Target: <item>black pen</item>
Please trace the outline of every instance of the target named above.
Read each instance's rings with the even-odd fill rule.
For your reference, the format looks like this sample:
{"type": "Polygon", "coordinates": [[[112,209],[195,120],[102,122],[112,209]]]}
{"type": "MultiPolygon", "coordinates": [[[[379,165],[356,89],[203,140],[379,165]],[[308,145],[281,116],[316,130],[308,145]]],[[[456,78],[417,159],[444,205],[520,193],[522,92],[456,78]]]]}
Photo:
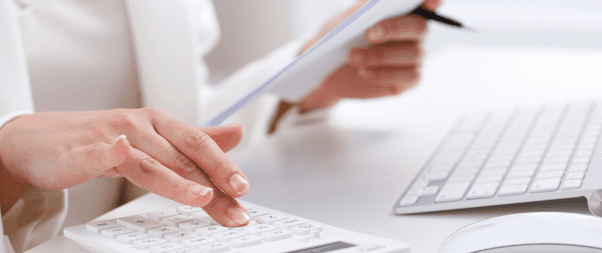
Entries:
{"type": "Polygon", "coordinates": [[[432,20],[436,21],[452,26],[460,28],[464,28],[472,31],[476,31],[465,26],[459,22],[449,18],[439,15],[436,13],[422,7],[417,8],[409,14],[413,14],[418,15],[428,20],[432,20]]]}

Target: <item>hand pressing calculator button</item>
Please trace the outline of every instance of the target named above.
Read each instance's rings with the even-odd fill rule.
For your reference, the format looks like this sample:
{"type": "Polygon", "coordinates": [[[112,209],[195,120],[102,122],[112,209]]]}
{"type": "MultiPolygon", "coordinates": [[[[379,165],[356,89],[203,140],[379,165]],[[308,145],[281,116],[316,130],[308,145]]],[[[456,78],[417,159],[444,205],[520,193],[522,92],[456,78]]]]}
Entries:
{"type": "Polygon", "coordinates": [[[409,245],[398,241],[352,232],[248,203],[240,201],[251,213],[251,220],[248,225],[236,228],[230,228],[208,222],[208,220],[214,221],[200,208],[178,205],[174,202],[172,209],[124,217],[112,220],[98,221],[66,228],[63,234],[91,252],[142,253],[201,253],[224,252],[236,253],[265,252],[302,252],[323,253],[339,250],[354,252],[361,249],[370,249],[375,253],[409,252],[409,245]],[[375,248],[370,245],[382,245],[382,247],[375,248]]]}

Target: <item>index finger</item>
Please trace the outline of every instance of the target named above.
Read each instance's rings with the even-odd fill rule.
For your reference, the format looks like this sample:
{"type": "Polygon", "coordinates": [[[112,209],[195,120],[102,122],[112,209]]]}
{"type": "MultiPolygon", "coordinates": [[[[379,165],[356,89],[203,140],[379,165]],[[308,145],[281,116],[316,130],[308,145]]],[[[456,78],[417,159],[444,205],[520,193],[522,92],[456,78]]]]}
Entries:
{"type": "Polygon", "coordinates": [[[222,151],[222,149],[214,142],[212,138],[198,129],[172,117],[163,111],[154,109],[151,113],[151,120],[158,134],[162,136],[181,152],[197,164],[214,182],[222,191],[235,198],[245,195],[249,188],[248,180],[238,165],[222,151]]]}

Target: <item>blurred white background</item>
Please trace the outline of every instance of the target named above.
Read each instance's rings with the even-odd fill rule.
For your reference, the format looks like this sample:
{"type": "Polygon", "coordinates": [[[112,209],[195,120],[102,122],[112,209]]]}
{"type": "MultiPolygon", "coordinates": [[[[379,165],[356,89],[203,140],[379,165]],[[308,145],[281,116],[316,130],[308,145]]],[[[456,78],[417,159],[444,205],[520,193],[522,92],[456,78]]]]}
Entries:
{"type": "MultiPolygon", "coordinates": [[[[432,22],[430,26],[430,32],[425,45],[427,57],[446,47],[459,45],[474,46],[518,47],[569,48],[602,48],[602,1],[594,0],[444,0],[437,13],[454,18],[475,29],[478,33],[462,31],[432,22]]],[[[356,0],[255,0],[251,1],[231,0],[214,0],[223,36],[218,46],[206,59],[212,72],[212,80],[217,81],[247,63],[258,58],[290,40],[318,28],[330,17],[350,6],[356,0]]]]}

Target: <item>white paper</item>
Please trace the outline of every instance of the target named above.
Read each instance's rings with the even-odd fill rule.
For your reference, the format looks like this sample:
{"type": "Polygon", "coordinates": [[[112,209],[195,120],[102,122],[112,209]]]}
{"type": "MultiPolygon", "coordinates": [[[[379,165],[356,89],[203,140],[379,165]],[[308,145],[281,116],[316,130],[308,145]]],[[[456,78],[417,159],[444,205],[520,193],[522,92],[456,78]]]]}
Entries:
{"type": "Polygon", "coordinates": [[[273,93],[288,101],[297,101],[304,97],[309,91],[346,62],[348,53],[351,48],[365,44],[366,42],[363,36],[365,31],[382,20],[410,13],[421,4],[423,0],[371,0],[330,32],[313,46],[272,77],[242,97],[208,121],[206,125],[213,126],[217,125],[250,101],[264,93],[273,93]]]}

